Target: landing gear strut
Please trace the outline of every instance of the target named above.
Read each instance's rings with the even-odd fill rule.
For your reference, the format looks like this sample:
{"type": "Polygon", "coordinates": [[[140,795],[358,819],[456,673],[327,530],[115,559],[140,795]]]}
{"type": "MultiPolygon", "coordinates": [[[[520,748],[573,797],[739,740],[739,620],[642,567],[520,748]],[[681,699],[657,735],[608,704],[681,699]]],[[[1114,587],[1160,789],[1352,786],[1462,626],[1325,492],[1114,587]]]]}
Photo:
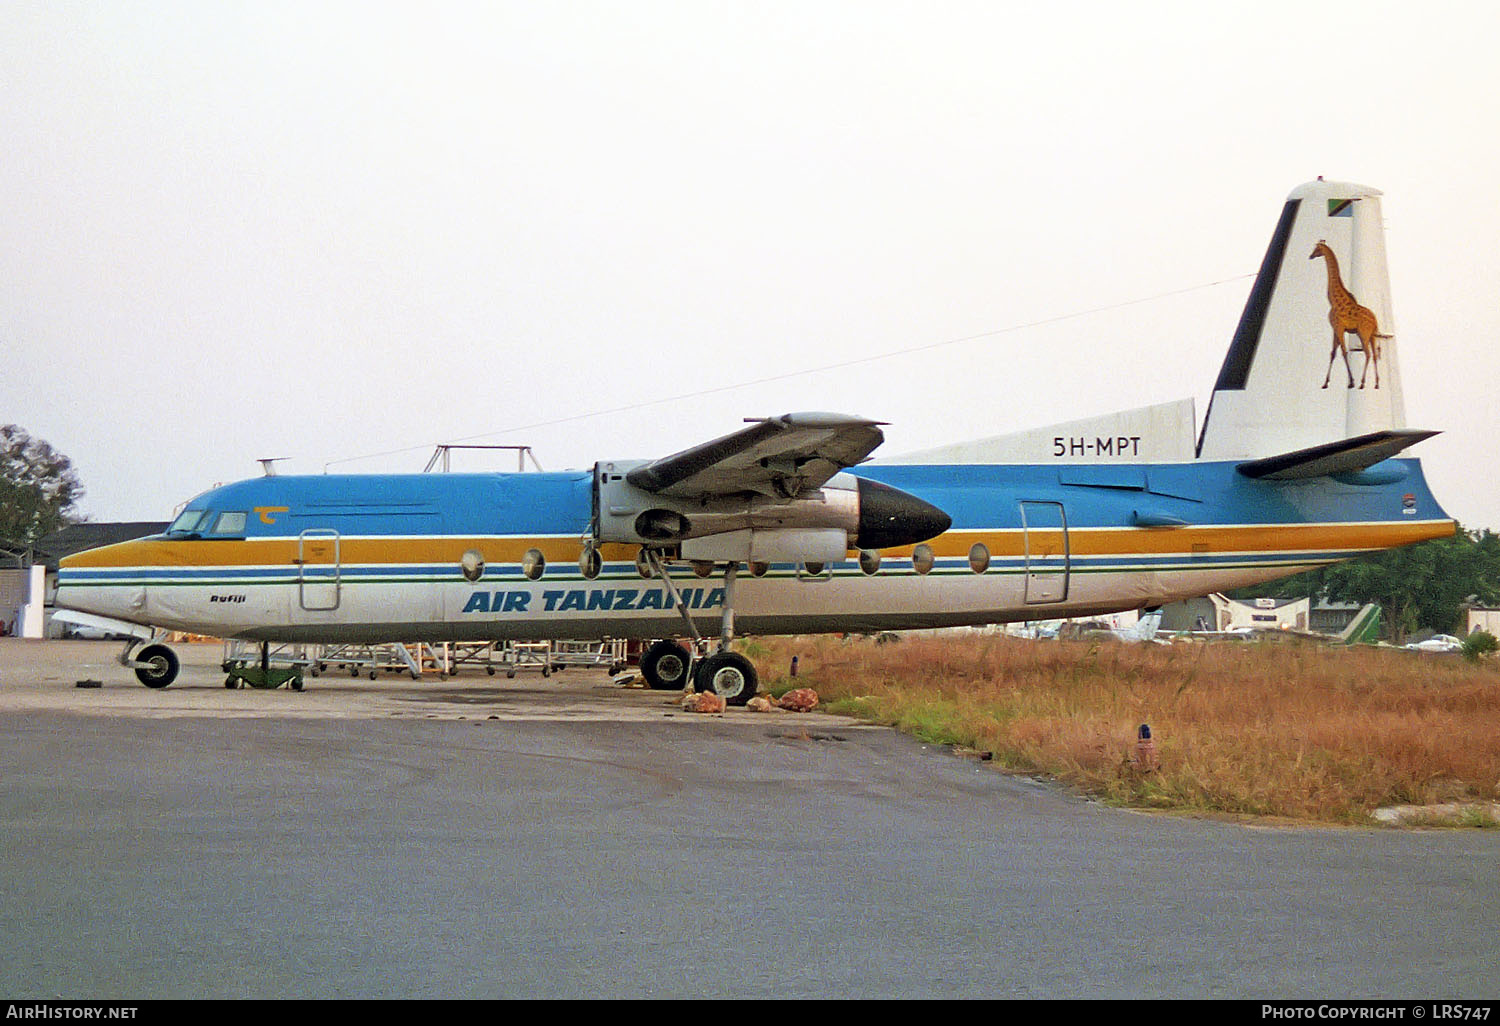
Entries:
{"type": "Polygon", "coordinates": [[[139,681],[148,688],[159,689],[170,685],[177,677],[179,670],[179,659],[166,645],[153,641],[132,657],[132,651],[146,639],[134,637],[127,640],[123,649],[117,658],[122,666],[133,669],[139,681]]]}

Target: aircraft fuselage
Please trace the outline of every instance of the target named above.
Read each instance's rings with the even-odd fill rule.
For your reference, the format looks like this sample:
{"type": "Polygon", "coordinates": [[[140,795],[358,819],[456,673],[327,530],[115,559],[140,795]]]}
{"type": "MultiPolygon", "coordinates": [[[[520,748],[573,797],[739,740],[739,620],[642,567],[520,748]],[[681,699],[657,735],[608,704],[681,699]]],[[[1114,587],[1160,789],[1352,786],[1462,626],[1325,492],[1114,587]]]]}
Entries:
{"type": "MultiPolygon", "coordinates": [[[[671,562],[676,595],[638,563],[639,546],[598,540],[597,471],[522,474],[263,477],[224,486],[196,498],[167,534],[98,549],[64,560],[58,579],[58,605],[134,623],[256,641],[345,642],[648,638],[684,633],[677,597],[706,636],[717,633],[726,593],[722,566],[671,562]]],[[[913,629],[1086,615],[1162,604],[1175,599],[1255,584],[1370,551],[1452,534],[1454,524],[1431,497],[1416,459],[1391,459],[1363,473],[1292,481],[1251,480],[1229,462],[1099,465],[867,465],[856,475],[913,495],[952,517],[947,530],[921,543],[848,551],[837,562],[751,561],[735,582],[735,619],[740,633],[769,634],[913,629]]]]}

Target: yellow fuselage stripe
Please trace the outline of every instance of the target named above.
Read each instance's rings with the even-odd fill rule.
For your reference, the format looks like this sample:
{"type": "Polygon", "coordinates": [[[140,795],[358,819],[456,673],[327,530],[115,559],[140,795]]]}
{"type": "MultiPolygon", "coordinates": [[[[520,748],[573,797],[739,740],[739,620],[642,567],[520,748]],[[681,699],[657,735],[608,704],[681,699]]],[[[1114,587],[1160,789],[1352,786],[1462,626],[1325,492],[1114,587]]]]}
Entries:
{"type": "MultiPolygon", "coordinates": [[[[1075,557],[1275,552],[1345,552],[1384,549],[1453,535],[1453,520],[1405,523],[1196,526],[1173,528],[1072,528],[1067,533],[1067,552],[1075,557]]],[[[334,562],[333,539],[268,538],[224,541],[199,540],[138,539],[80,553],[63,559],[62,568],[264,566],[296,564],[325,565],[334,562]]],[[[529,549],[539,550],[548,563],[575,562],[583,549],[578,538],[452,537],[340,538],[337,561],[346,565],[458,563],[468,549],[478,550],[488,564],[520,563],[529,549]]],[[[952,530],[928,543],[937,558],[965,557],[975,543],[983,543],[996,558],[1063,554],[1062,530],[952,530]]],[[[639,549],[631,544],[604,544],[599,549],[606,562],[632,561],[639,549]]],[[[914,546],[882,550],[889,558],[909,558],[914,546]]]]}

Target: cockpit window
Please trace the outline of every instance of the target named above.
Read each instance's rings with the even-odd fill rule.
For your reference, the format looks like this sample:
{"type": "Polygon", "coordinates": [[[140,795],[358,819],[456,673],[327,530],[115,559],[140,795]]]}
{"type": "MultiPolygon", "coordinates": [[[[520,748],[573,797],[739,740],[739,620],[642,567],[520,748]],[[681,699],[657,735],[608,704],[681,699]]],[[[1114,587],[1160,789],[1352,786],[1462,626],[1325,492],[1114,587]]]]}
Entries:
{"type": "Polygon", "coordinates": [[[189,509],[180,514],[168,529],[167,534],[171,535],[199,533],[205,528],[205,522],[211,518],[211,511],[189,509]]]}
{"type": "Polygon", "coordinates": [[[220,514],[213,530],[214,534],[221,535],[230,534],[243,535],[245,531],[246,519],[246,512],[225,512],[220,514]]]}

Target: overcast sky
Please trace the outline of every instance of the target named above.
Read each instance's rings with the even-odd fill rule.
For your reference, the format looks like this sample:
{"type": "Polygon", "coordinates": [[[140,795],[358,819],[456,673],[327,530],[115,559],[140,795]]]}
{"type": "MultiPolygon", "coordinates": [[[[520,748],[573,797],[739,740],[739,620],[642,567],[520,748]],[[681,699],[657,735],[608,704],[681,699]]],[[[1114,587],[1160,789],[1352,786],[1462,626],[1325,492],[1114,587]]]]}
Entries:
{"type": "MultiPolygon", "coordinates": [[[[271,3],[10,2],[0,8],[0,414],[74,458],[93,519],[160,519],[207,486],[258,474],[257,457],[291,457],[282,472],[421,470],[436,442],[530,443],[546,469],[665,454],[739,427],[743,417],[821,408],[887,419],[888,454],[1194,395],[1200,414],[1288,190],[1318,174],[1382,188],[1408,423],[1447,432],[1417,448],[1438,498],[1466,525],[1500,528],[1496,370],[1500,357],[1500,5],[1489,3],[816,3],[271,3]]],[[[455,469],[514,468],[494,454],[456,458],[455,469]]]]}

